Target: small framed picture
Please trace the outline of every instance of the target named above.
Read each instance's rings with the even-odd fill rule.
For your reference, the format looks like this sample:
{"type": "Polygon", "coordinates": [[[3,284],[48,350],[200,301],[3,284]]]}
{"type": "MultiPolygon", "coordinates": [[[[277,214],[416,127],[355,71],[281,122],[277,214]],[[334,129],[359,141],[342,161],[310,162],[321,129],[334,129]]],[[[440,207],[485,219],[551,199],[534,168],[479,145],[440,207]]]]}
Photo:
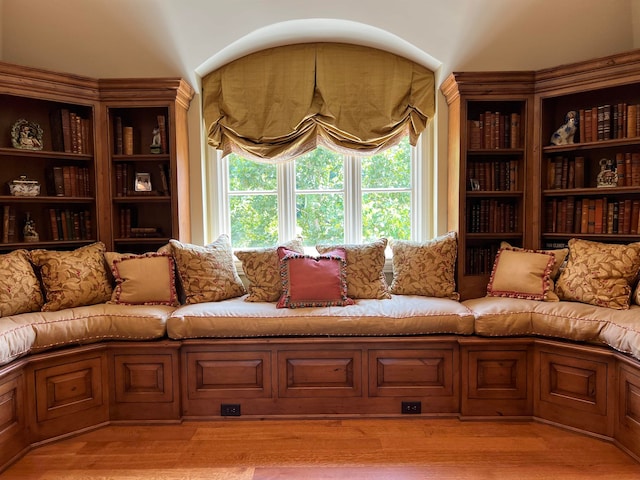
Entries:
{"type": "Polygon", "coordinates": [[[151,178],[149,173],[145,173],[137,172],[135,176],[135,181],[134,190],[137,192],[152,192],[151,178]]]}
{"type": "Polygon", "coordinates": [[[479,179],[471,178],[470,181],[470,189],[473,191],[479,191],[480,189],[480,184],[478,180],[479,179]]]}

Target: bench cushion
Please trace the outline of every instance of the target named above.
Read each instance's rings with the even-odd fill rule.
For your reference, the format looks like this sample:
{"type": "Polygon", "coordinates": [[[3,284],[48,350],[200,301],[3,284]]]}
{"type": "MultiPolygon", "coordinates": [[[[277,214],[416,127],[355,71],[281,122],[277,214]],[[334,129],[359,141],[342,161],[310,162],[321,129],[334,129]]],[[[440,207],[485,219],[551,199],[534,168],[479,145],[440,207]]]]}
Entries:
{"type": "Polygon", "coordinates": [[[35,333],[28,320],[23,319],[27,314],[19,315],[12,317],[8,317],[0,318],[0,365],[6,364],[17,358],[30,352],[35,339],[35,333]]]}
{"type": "Polygon", "coordinates": [[[172,313],[167,323],[168,336],[175,339],[192,338],[228,338],[286,336],[365,336],[439,334],[472,334],[474,317],[467,308],[454,300],[429,297],[392,295],[391,299],[384,300],[366,299],[356,300],[354,305],[341,307],[315,307],[292,309],[277,309],[275,303],[263,303],[245,302],[243,297],[223,301],[181,306],[172,313]]]}

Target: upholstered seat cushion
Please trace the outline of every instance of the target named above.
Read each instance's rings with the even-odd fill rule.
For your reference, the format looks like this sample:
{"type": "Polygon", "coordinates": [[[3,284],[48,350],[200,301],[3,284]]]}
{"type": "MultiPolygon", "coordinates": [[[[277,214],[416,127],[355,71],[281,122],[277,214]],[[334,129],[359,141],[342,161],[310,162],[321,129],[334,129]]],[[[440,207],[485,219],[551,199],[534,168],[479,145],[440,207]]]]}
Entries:
{"type": "Polygon", "coordinates": [[[19,320],[30,324],[35,334],[35,339],[32,346],[32,351],[39,351],[69,344],[86,344],[106,340],[146,340],[164,337],[166,332],[166,321],[175,307],[160,305],[141,305],[98,304],[89,306],[70,308],[54,312],[33,312],[20,315],[19,320]]]}
{"type": "Polygon", "coordinates": [[[18,314],[11,317],[4,317],[0,319],[0,365],[5,364],[30,352],[35,339],[35,333],[27,317],[30,314],[18,314]]]}
{"type": "Polygon", "coordinates": [[[633,305],[627,310],[620,310],[581,303],[564,301],[548,303],[522,299],[483,297],[462,302],[475,314],[475,331],[478,335],[493,336],[539,335],[595,343],[603,343],[621,352],[630,353],[640,360],[640,305],[633,305]]]}
{"type": "Polygon", "coordinates": [[[393,295],[391,299],[382,300],[370,299],[358,299],[354,305],[337,307],[314,307],[291,309],[277,309],[275,303],[259,303],[245,302],[242,297],[222,301],[180,306],[174,311],[166,323],[168,336],[175,339],[192,338],[266,337],[277,336],[367,336],[435,334],[473,334],[473,316],[469,310],[457,301],[439,298],[403,295],[393,295]]]}

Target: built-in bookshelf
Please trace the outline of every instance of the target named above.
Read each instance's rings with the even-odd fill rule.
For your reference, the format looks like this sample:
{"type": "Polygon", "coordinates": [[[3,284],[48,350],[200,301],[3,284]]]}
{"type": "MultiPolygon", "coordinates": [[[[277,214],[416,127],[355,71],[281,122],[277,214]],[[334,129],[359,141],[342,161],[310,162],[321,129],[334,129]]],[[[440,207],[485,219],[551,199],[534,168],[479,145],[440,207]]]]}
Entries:
{"type": "Polygon", "coordinates": [[[640,50],[534,72],[504,72],[454,73],[440,86],[449,106],[449,195],[448,228],[459,232],[457,276],[459,290],[463,298],[484,296],[495,257],[501,241],[531,249],[564,247],[571,238],[578,237],[597,241],[626,243],[640,240],[640,50]],[[555,145],[551,140],[555,131],[565,123],[570,111],[577,119],[576,131],[569,143],[555,145]]]}
{"type": "Polygon", "coordinates": [[[526,204],[525,187],[529,153],[525,147],[530,140],[531,108],[533,101],[532,78],[529,74],[507,73],[497,75],[493,73],[453,73],[441,86],[449,107],[449,205],[448,228],[459,233],[457,273],[458,285],[462,298],[471,298],[485,295],[494,259],[502,241],[508,241],[513,245],[524,246],[527,227],[524,214],[526,204]]]}
{"type": "Polygon", "coordinates": [[[94,241],[99,237],[99,228],[96,215],[99,202],[96,185],[97,160],[95,155],[94,136],[95,120],[99,106],[95,81],[8,64],[0,62],[0,161],[2,165],[0,175],[0,252],[21,248],[70,248],[94,241]],[[11,184],[23,187],[12,190],[11,184]]]}
{"type": "Polygon", "coordinates": [[[119,251],[137,252],[154,250],[165,244],[172,238],[188,239],[189,231],[188,159],[186,115],[193,91],[184,81],[166,79],[157,81],[114,80],[102,83],[108,91],[108,100],[105,104],[109,135],[106,155],[108,159],[110,184],[109,189],[112,208],[111,226],[114,248],[119,251]]]}
{"type": "Polygon", "coordinates": [[[536,159],[540,169],[540,185],[531,185],[540,195],[539,247],[546,248],[565,246],[570,238],[577,237],[598,241],[626,243],[639,240],[638,225],[640,214],[640,119],[637,112],[640,101],[640,51],[548,69],[537,73],[536,100],[540,114],[536,122],[539,129],[539,153],[536,159]],[[554,131],[563,124],[568,111],[577,112],[578,128],[571,144],[553,145],[550,140],[554,131]]]}
{"type": "Polygon", "coordinates": [[[190,241],[188,140],[187,113],[194,91],[185,81],[176,78],[99,80],[9,64],[0,63],[0,226],[0,252],[21,248],[69,249],[100,240],[111,250],[138,252],[155,249],[171,238],[190,241]],[[21,195],[11,191],[10,184],[21,185],[21,195]],[[136,173],[140,186],[136,189],[136,173]]]}

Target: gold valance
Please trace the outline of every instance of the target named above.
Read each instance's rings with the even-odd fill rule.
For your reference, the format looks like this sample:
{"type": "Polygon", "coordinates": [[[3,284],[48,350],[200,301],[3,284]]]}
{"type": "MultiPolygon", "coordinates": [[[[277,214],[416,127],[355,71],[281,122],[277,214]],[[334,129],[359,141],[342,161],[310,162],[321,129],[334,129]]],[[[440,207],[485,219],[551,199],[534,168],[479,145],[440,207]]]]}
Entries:
{"type": "Polygon", "coordinates": [[[271,162],[288,160],[312,150],[319,144],[336,150],[368,154],[373,154],[394,145],[406,134],[413,146],[435,112],[435,85],[433,72],[407,59],[378,49],[348,44],[315,43],[291,45],[264,50],[238,59],[205,76],[202,81],[204,117],[208,131],[208,144],[226,153],[235,152],[246,158],[271,162]]]}

